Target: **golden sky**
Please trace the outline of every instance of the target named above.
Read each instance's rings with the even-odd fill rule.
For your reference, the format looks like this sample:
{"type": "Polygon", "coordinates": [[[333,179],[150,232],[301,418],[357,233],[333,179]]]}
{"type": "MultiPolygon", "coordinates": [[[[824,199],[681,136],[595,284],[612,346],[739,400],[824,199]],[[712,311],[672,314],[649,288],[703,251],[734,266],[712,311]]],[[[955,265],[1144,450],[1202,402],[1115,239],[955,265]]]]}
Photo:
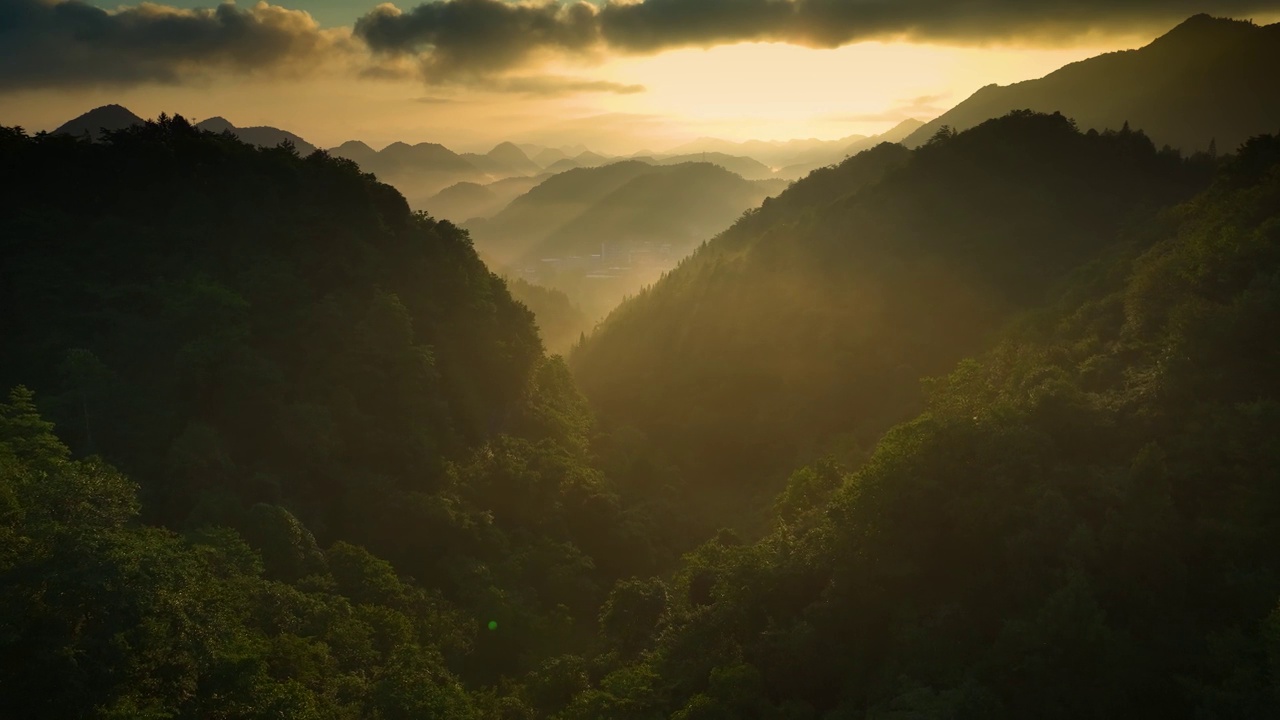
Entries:
{"type": "MultiPolygon", "coordinates": [[[[129,54],[123,70],[106,73],[62,59],[91,51],[68,46],[51,19],[24,38],[48,34],[50,47],[4,51],[6,39],[0,32],[0,64],[11,58],[9,80],[0,79],[0,124],[47,130],[91,108],[117,102],[148,118],[164,111],[200,119],[219,114],[239,126],[267,124],[288,129],[323,147],[358,138],[377,148],[395,140],[441,142],[457,150],[485,150],[502,140],[548,144],[583,144],[603,152],[659,151],[703,135],[731,139],[833,138],[882,132],[905,118],[931,119],[984,85],[1038,78],[1065,64],[1108,51],[1142,46],[1172,25],[1160,14],[1073,26],[1023,24],[986,38],[966,25],[862,36],[816,36],[809,24],[782,31],[764,23],[720,30],[708,20],[685,18],[671,37],[653,41],[651,29],[619,31],[603,24],[590,39],[551,37],[544,26],[518,25],[512,36],[476,37],[474,26],[462,27],[457,49],[432,24],[428,44],[408,45],[396,35],[381,41],[357,23],[337,24],[344,6],[337,0],[322,0],[315,17],[296,7],[259,6],[203,12],[159,6],[112,7],[111,17],[132,11],[159,28],[152,34],[120,31],[108,51],[129,54]],[[257,35],[225,30],[239,16],[254,20],[257,35]],[[213,28],[202,36],[175,22],[193,19],[213,28]],[[692,40],[679,34],[702,22],[711,30],[692,40]],[[512,37],[524,44],[533,27],[542,35],[511,51],[512,37]],[[207,48],[204,55],[190,56],[192,46],[207,48]],[[379,42],[394,51],[370,53],[379,42]]],[[[418,15],[350,2],[351,15],[400,22],[418,15]]],[[[661,7],[693,2],[788,5],[805,0],[646,0],[661,7]]],[[[554,32],[577,27],[560,5],[554,32]]],[[[458,3],[512,5],[498,0],[449,0],[427,10],[458,3]]],[[[8,0],[47,10],[60,0],[8,0]]],[[[420,22],[405,32],[424,32],[420,22]]]]}

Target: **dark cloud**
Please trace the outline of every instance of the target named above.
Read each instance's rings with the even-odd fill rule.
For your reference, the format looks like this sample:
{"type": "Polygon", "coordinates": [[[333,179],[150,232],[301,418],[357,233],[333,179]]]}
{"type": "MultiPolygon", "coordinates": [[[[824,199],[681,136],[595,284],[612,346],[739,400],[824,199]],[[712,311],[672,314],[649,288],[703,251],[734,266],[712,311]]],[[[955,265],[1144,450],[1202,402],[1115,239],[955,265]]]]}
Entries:
{"type": "Polygon", "coordinates": [[[633,94],[645,92],[646,88],[642,85],[624,84],[615,82],[590,80],[577,78],[543,75],[545,76],[500,76],[482,81],[482,87],[497,91],[549,97],[588,92],[596,93],[633,94]]]}
{"type": "Polygon", "coordinates": [[[624,0],[607,0],[594,6],[583,2],[508,2],[504,0],[435,0],[404,12],[387,3],[357,21],[354,32],[380,55],[416,57],[428,82],[497,73],[518,67],[540,50],[582,55],[604,51],[647,53],[680,46],[705,46],[744,41],[767,41],[830,48],[862,40],[893,37],[975,43],[1027,38],[1038,41],[1063,40],[1094,30],[1129,30],[1170,23],[1200,12],[1243,17],[1254,11],[1280,9],[1280,0],[624,0]]]}
{"type": "Polygon", "coordinates": [[[420,57],[424,74],[429,80],[484,75],[518,66],[536,51],[551,50],[584,53],[599,44],[599,23],[595,7],[585,2],[521,4],[508,3],[501,0],[450,0],[423,4],[405,13],[390,4],[381,5],[356,22],[355,33],[377,52],[393,55],[415,55],[420,57]]]}
{"type": "Polygon", "coordinates": [[[112,12],[74,0],[0,0],[0,88],[105,85],[184,81],[208,72],[229,71],[242,73],[301,72],[350,48],[347,31],[323,30],[307,13],[261,3],[243,10],[228,2],[213,9],[185,10],[146,3],[112,12]]]}

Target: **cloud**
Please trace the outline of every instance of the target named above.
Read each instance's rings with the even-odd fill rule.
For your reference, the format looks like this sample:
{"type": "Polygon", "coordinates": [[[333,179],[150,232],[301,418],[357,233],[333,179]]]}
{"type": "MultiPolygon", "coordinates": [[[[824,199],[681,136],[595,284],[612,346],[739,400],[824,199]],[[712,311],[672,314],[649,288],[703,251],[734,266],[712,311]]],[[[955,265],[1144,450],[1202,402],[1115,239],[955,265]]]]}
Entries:
{"type": "Polygon", "coordinates": [[[902,37],[910,39],[973,43],[1018,39],[1062,40],[1097,30],[1129,30],[1172,22],[1203,11],[1240,16],[1259,10],[1277,10],[1278,0],[934,0],[605,0],[594,5],[578,1],[434,0],[405,11],[384,3],[357,21],[353,32],[381,57],[415,57],[429,83],[496,74],[523,66],[541,52],[593,56],[604,52],[647,53],[683,46],[706,46],[747,41],[780,42],[818,48],[831,48],[863,40],[902,37]]]}
{"type": "Polygon", "coordinates": [[[302,73],[353,49],[348,30],[322,30],[309,14],[261,2],[246,10],[227,2],[213,9],[188,10],[147,3],[110,12],[76,0],[1,0],[0,5],[0,89],[136,84],[145,82],[178,83],[219,71],[245,74],[302,73]]]}
{"type": "Polygon", "coordinates": [[[581,55],[600,45],[600,29],[596,7],[585,2],[562,4],[550,1],[535,3],[510,3],[499,0],[448,0],[443,2],[429,2],[404,13],[392,4],[382,4],[356,22],[354,32],[375,51],[392,57],[411,55],[420,58],[422,72],[427,79],[436,81],[489,75],[521,65],[535,53],[549,50],[581,55]]]}
{"type": "Polygon", "coordinates": [[[542,76],[498,76],[483,81],[481,87],[495,91],[549,97],[553,97],[579,93],[608,93],[624,95],[646,92],[645,86],[640,85],[548,75],[542,76]]]}

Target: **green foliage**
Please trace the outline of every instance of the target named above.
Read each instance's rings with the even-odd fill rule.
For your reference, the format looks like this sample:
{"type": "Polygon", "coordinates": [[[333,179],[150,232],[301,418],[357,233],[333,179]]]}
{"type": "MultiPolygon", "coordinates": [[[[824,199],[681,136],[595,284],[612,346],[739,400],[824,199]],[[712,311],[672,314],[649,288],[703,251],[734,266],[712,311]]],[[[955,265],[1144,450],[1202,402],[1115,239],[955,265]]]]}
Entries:
{"type": "MultiPolygon", "coordinates": [[[[865,465],[846,475],[827,465],[797,471],[776,504],[774,529],[752,546],[710,542],[687,557],[662,626],[651,633],[642,656],[616,660],[611,672],[649,678],[633,695],[657,703],[655,715],[694,718],[745,717],[999,718],[1004,717],[1267,717],[1276,708],[1276,602],[1280,594],[1280,491],[1273,471],[1280,462],[1280,375],[1276,371],[1280,268],[1280,139],[1254,139],[1229,160],[1208,191],[1127,236],[1147,240],[1108,248],[1093,267],[1079,271],[1049,306],[1015,324],[995,347],[930,385],[926,412],[886,433],[865,465]]],[[[603,680],[574,703],[615,697],[603,680]]],[[[963,135],[937,141],[930,152],[947,152],[963,135]]]]}
{"type": "Polygon", "coordinates": [[[1075,268],[1115,242],[1123,230],[1203,188],[1210,170],[1207,159],[1183,160],[1176,153],[1158,151],[1142,133],[1082,134],[1062,115],[1017,112],[961,133],[942,133],[916,152],[888,144],[858,154],[837,167],[816,171],[709,242],[648,291],[619,307],[570,357],[571,367],[606,428],[633,426],[666,455],[684,478],[686,503],[695,504],[709,525],[763,526],[761,510],[797,461],[809,462],[849,446],[869,446],[889,427],[923,408],[918,378],[944,372],[960,359],[986,346],[989,336],[1017,312],[1043,304],[1075,268]]]}
{"type": "Polygon", "coordinates": [[[623,505],[592,456],[593,417],[561,361],[545,357],[530,314],[482,264],[461,229],[409,211],[402,197],[347,161],[284,149],[259,149],[167,117],[90,142],[11,130],[0,131],[1,174],[22,188],[0,200],[0,335],[6,339],[0,382],[15,389],[0,407],[0,653],[0,715],[7,717],[379,718],[480,717],[492,706],[518,712],[521,702],[509,679],[540,667],[544,658],[591,647],[600,602],[617,579],[654,569],[652,548],[636,539],[643,515],[623,505]]]}

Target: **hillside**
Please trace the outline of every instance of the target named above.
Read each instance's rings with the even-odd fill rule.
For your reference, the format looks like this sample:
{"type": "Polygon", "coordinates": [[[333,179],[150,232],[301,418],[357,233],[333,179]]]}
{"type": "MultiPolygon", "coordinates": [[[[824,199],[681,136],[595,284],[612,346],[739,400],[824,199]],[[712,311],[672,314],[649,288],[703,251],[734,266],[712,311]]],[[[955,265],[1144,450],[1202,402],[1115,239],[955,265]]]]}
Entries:
{"type": "Polygon", "coordinates": [[[580,215],[602,199],[635,177],[653,171],[653,166],[635,161],[624,161],[597,168],[576,168],[554,175],[516,199],[506,208],[488,221],[469,225],[479,248],[508,264],[519,263],[550,234],[580,215]]]}
{"type": "Polygon", "coordinates": [[[466,223],[480,252],[487,260],[511,275],[564,292],[593,322],[602,318],[623,299],[655,281],[707,237],[720,231],[781,186],[778,181],[748,181],[720,167],[700,162],[666,166],[631,159],[597,168],[582,168],[555,175],[510,203],[504,210],[488,220],[478,219],[466,223]]]}
{"type": "Polygon", "coordinates": [[[805,178],[713,239],[654,286],[617,309],[570,358],[576,377],[607,426],[635,428],[682,470],[692,492],[722,510],[724,522],[744,523],[743,511],[730,503],[777,492],[787,467],[804,458],[831,451],[856,454],[889,426],[921,408],[918,378],[938,373],[980,346],[1010,313],[1045,300],[1045,294],[1065,273],[1113,240],[1117,231],[1198,189],[1208,160],[1191,163],[1157,150],[1142,133],[1083,134],[1061,115],[1016,113],[913,151],[886,144],[805,178]]]}
{"type": "Polygon", "coordinates": [[[395,186],[406,198],[414,209],[429,209],[428,201],[444,189],[462,182],[482,184],[492,181],[490,175],[457,153],[440,144],[424,142],[412,145],[404,142],[393,142],[377,152],[361,141],[349,141],[329,150],[332,155],[354,161],[366,172],[374,173],[381,180],[395,186]]]}
{"type": "Polygon", "coordinates": [[[704,163],[683,163],[643,172],[597,200],[570,220],[549,233],[529,251],[529,257],[560,257],[600,252],[600,245],[626,247],[646,242],[659,242],[677,247],[689,247],[727,227],[746,210],[756,206],[767,196],[766,189],[716,165],[704,163]]]}
{"type": "Polygon", "coordinates": [[[1071,64],[1042,78],[1006,86],[988,85],[948,112],[912,133],[903,143],[913,147],[923,144],[943,126],[962,130],[1017,109],[1060,112],[1076,120],[1081,129],[1119,129],[1125,124],[1142,129],[1159,145],[1168,144],[1189,152],[1207,150],[1213,140],[1222,152],[1234,148],[1253,135],[1273,131],[1280,127],[1280,72],[1280,24],[1259,27],[1247,22],[1196,15],[1141,49],[1106,54],[1071,64]]]}
{"type": "Polygon", "coordinates": [[[678,165],[688,163],[708,163],[722,168],[747,180],[760,180],[772,178],[774,173],[770,168],[757,160],[749,157],[728,155],[723,153],[707,152],[703,153],[669,156],[665,156],[656,160],[654,164],[663,165],[678,165]]]}
{"type": "Polygon", "coordinates": [[[546,174],[534,176],[511,177],[485,184],[462,182],[450,186],[422,202],[423,209],[434,217],[449,220],[457,224],[462,224],[470,220],[487,218],[500,212],[516,198],[526,193],[548,178],[546,174]]]}
{"type": "Polygon", "coordinates": [[[550,717],[818,718],[1261,718],[1273,715],[1280,692],[1280,561],[1271,550],[1280,539],[1280,488],[1275,479],[1280,423],[1280,336],[1272,331],[1280,310],[1280,140],[1270,135],[1249,141],[1204,194],[1152,221],[1140,223],[1004,335],[1000,343],[930,384],[927,411],[886,434],[865,463],[850,471],[827,461],[795,472],[769,514],[770,532],[758,542],[742,543],[727,532],[701,546],[673,575],[618,584],[601,619],[608,653],[587,661],[594,679],[542,707],[550,717]]]}
{"type": "Polygon", "coordinates": [[[518,278],[506,281],[513,298],[523,304],[533,313],[541,338],[549,353],[566,354],[572,345],[578,342],[583,333],[590,329],[588,318],[563,292],[539,286],[518,278]]]}
{"type": "Polygon", "coordinates": [[[0,174],[13,190],[0,199],[0,332],[7,342],[0,364],[0,446],[0,572],[0,715],[7,717],[320,717],[422,717],[495,718],[488,686],[535,669],[542,658],[589,647],[600,602],[617,577],[653,571],[655,535],[634,534],[644,517],[625,510],[588,451],[592,420],[561,362],[545,357],[530,313],[480,261],[464,232],[411,211],[401,195],[342,159],[255,147],[173,117],[107,134],[100,143],[0,128],[0,174]]]}

